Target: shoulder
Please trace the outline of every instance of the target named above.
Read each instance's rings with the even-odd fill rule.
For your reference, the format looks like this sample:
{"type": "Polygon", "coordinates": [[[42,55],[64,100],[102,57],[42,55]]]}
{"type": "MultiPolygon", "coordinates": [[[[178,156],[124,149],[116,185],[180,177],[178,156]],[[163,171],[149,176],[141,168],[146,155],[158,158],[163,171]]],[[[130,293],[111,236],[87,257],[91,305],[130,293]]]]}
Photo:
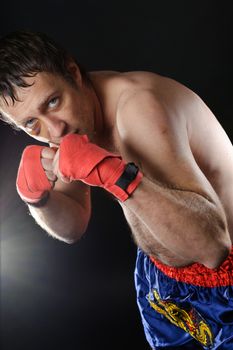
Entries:
{"type": "Polygon", "coordinates": [[[153,142],[159,141],[159,137],[169,137],[172,133],[177,132],[182,133],[187,131],[186,126],[186,120],[182,113],[176,113],[174,106],[168,104],[162,99],[156,91],[150,88],[137,88],[123,95],[119,102],[117,112],[116,125],[117,123],[117,129],[122,141],[126,141],[133,140],[134,137],[138,138],[139,136],[150,139],[153,134],[153,142]]]}
{"type": "Polygon", "coordinates": [[[135,132],[137,128],[149,129],[151,126],[154,131],[164,134],[169,131],[182,133],[187,132],[190,138],[193,126],[195,129],[195,121],[198,115],[206,113],[207,107],[200,97],[193,91],[184,85],[172,79],[165,77],[155,75],[155,77],[149,73],[140,72],[139,77],[137,74],[137,83],[129,85],[129,88],[124,91],[120,97],[118,102],[116,118],[117,127],[119,132],[122,137],[127,137],[129,133],[135,132]],[[140,85],[140,74],[142,74],[141,78],[145,77],[145,83],[140,85]]]}
{"type": "Polygon", "coordinates": [[[161,100],[156,92],[152,89],[136,89],[122,99],[119,103],[117,117],[117,130],[119,137],[120,151],[123,157],[128,161],[132,161],[139,165],[144,172],[154,176],[158,169],[166,167],[168,163],[171,165],[185,157],[185,153],[189,147],[186,122],[182,114],[176,114],[173,109],[168,106],[161,100]]]}

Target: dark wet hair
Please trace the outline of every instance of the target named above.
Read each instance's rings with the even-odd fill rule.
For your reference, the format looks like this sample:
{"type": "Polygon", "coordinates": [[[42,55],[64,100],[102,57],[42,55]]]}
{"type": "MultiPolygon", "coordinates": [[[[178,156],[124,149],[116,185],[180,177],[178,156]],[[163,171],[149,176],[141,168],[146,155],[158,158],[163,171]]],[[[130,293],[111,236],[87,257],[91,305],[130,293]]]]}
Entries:
{"type": "MultiPolygon", "coordinates": [[[[83,67],[83,66],[76,62],[75,58],[64,49],[45,34],[39,32],[17,31],[8,34],[5,36],[0,38],[0,98],[4,99],[7,104],[6,97],[10,97],[13,104],[17,99],[15,88],[18,87],[26,87],[30,86],[25,82],[24,78],[33,76],[40,72],[47,72],[57,74],[61,76],[66,80],[72,84],[75,84],[72,76],[67,67],[67,63],[73,60],[78,65],[83,79],[88,81],[88,74],[83,67]]],[[[0,116],[4,121],[6,119],[0,115],[0,116]]]]}

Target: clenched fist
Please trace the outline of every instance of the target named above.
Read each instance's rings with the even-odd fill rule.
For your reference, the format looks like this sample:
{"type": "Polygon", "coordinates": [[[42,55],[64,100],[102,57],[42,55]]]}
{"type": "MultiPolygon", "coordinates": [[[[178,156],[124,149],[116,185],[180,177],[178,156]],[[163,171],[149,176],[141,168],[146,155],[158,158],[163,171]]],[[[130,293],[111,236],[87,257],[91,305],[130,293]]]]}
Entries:
{"type": "Polygon", "coordinates": [[[87,135],[67,134],[69,135],[64,136],[60,144],[59,150],[54,158],[53,171],[62,180],[66,182],[77,181],[81,181],[91,186],[98,186],[103,188],[114,195],[118,199],[121,201],[125,201],[134,191],[138,186],[142,179],[143,175],[135,164],[131,163],[126,163],[119,154],[113,154],[95,144],[90,142],[87,135]]]}
{"type": "Polygon", "coordinates": [[[32,145],[26,147],[22,155],[18,171],[16,183],[17,190],[21,198],[25,201],[30,204],[35,204],[39,202],[45,195],[49,191],[54,187],[55,182],[57,179],[53,172],[53,160],[56,153],[54,149],[37,145],[32,145]]]}

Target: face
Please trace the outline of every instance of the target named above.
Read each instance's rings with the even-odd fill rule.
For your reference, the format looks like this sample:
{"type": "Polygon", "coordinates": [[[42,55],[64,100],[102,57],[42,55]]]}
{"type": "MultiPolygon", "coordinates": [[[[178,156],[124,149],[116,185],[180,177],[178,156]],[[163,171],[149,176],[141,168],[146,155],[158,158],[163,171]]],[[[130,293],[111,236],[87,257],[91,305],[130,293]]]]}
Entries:
{"type": "Polygon", "coordinates": [[[80,75],[76,74],[75,79],[77,86],[72,85],[61,77],[50,73],[42,72],[32,77],[25,78],[26,82],[33,85],[25,88],[17,88],[16,93],[18,100],[13,104],[10,98],[7,99],[9,105],[1,101],[0,108],[2,113],[21,129],[34,138],[40,141],[48,143],[51,145],[59,145],[62,137],[69,133],[87,134],[91,140],[95,125],[95,102],[92,94],[82,81],[80,75]]]}

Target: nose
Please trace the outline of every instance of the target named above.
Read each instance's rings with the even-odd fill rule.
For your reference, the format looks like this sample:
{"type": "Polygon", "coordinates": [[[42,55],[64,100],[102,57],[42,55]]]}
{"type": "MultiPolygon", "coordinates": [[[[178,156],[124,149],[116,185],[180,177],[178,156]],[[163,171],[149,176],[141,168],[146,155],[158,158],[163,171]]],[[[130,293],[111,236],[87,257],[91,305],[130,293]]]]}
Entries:
{"type": "Polygon", "coordinates": [[[65,122],[61,120],[53,118],[49,118],[47,121],[47,126],[49,134],[50,141],[55,142],[55,143],[60,140],[60,138],[64,136],[66,134],[67,126],[65,122]]]}

